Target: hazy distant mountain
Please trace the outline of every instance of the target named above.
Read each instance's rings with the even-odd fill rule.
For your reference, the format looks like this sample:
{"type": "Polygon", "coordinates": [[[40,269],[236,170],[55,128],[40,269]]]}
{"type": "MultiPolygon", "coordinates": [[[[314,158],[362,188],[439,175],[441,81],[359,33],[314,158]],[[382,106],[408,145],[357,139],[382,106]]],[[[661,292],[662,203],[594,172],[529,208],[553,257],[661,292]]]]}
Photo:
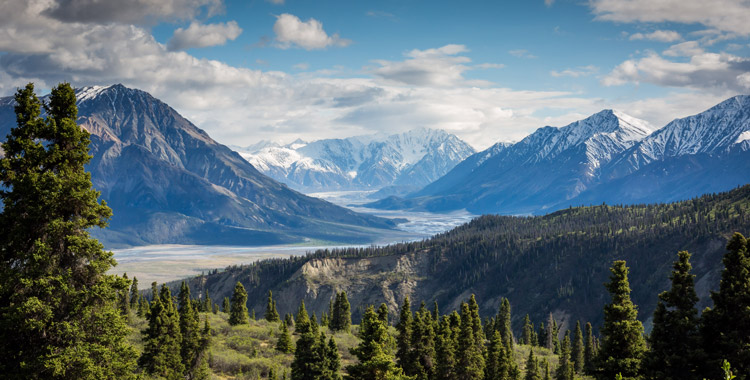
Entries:
{"type": "Polygon", "coordinates": [[[307,191],[362,190],[382,189],[386,193],[404,194],[418,189],[442,176],[464,159],[474,153],[473,148],[455,136],[444,131],[421,128],[395,135],[376,135],[314,141],[309,143],[299,140],[285,146],[264,142],[236,150],[260,171],[298,190],[307,191]]]}
{"type": "MultiPolygon", "coordinates": [[[[260,173],[237,153],[213,140],[204,132],[167,105],[145,92],[120,85],[106,87],[89,87],[77,90],[80,124],[92,134],[91,152],[94,157],[87,169],[91,171],[94,186],[114,211],[111,227],[97,235],[111,244],[184,243],[240,244],[249,245],[302,241],[305,237],[347,242],[368,241],[372,236],[372,228],[391,228],[394,224],[388,220],[355,213],[327,202],[298,193],[260,173]]],[[[15,124],[12,98],[5,98],[0,101],[0,136],[5,136],[15,124]]]]}
{"type": "Polygon", "coordinates": [[[434,211],[441,211],[465,208],[476,213],[502,212],[507,213],[530,213],[551,208],[561,201],[574,198],[591,185],[597,183],[602,167],[608,163],[618,154],[626,150],[651,133],[653,128],[646,122],[613,110],[605,110],[561,128],[547,127],[541,128],[514,145],[498,144],[467,159],[443,177],[405,199],[392,197],[372,204],[381,208],[416,208],[434,211]]]}

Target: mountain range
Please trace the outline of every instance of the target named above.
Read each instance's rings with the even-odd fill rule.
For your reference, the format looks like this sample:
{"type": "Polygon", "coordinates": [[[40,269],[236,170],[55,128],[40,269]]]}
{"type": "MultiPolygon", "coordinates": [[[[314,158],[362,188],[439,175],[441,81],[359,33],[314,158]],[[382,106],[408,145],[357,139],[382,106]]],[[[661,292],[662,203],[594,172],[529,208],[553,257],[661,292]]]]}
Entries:
{"type": "Polygon", "coordinates": [[[438,130],[419,128],[404,133],[391,135],[381,134],[306,142],[298,140],[286,145],[281,145],[265,141],[246,147],[233,147],[256,168],[265,174],[298,190],[307,192],[351,190],[378,190],[377,195],[406,194],[417,190],[441,177],[461,161],[475,153],[472,147],[454,135],[438,130]]]}
{"type": "MultiPolygon", "coordinates": [[[[253,245],[303,242],[312,239],[350,243],[369,242],[384,229],[390,229],[395,225],[393,221],[355,212],[297,192],[259,172],[237,153],[214,140],[166,104],[145,92],[118,84],[106,87],[97,86],[77,89],[78,123],[91,134],[90,152],[94,157],[87,166],[94,186],[114,212],[109,229],[91,231],[109,247],[163,243],[253,245]]],[[[0,136],[6,136],[15,125],[14,102],[12,97],[0,98],[0,136]]]]}
{"type": "Polygon", "coordinates": [[[674,120],[659,130],[643,121],[614,110],[606,110],[560,128],[542,127],[516,144],[497,144],[466,159],[441,178],[419,190],[401,198],[393,196],[366,205],[373,208],[442,211],[466,209],[474,213],[541,214],[579,204],[624,204],[666,202],[691,198],[702,194],[727,190],[750,182],[750,95],[733,97],[699,114],[674,120]]]}

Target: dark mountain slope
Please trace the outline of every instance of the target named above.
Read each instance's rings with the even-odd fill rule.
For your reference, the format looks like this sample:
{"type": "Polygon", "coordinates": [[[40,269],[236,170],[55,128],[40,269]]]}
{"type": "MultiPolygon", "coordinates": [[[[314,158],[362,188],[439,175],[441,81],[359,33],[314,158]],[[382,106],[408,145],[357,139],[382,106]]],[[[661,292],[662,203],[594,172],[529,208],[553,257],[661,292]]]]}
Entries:
{"type": "Polygon", "coordinates": [[[639,306],[641,320],[647,320],[653,312],[659,292],[669,287],[668,273],[679,249],[692,252],[698,290],[702,307],[709,303],[708,291],[717,287],[726,240],[735,231],[750,233],[750,185],[728,192],[670,204],[571,208],[538,217],[485,216],[428,240],[379,248],[320,251],[307,257],[262,262],[246,266],[229,268],[224,272],[192,279],[191,284],[196,291],[206,290],[216,299],[230,295],[236,281],[242,281],[250,294],[249,305],[259,312],[263,310],[267,290],[273,290],[281,313],[293,312],[301,298],[309,308],[319,313],[327,310],[329,300],[336,291],[346,290],[356,316],[364,305],[386,302],[393,313],[407,295],[413,302],[438,300],[444,312],[456,307],[473,292],[479,298],[483,316],[495,315],[501,297],[508,297],[512,303],[515,323],[519,324],[524,314],[529,313],[535,321],[542,321],[550,311],[564,322],[577,319],[601,322],[601,310],[608,297],[602,284],[608,280],[609,268],[614,260],[625,259],[631,268],[631,284],[634,300],[639,306]]]}

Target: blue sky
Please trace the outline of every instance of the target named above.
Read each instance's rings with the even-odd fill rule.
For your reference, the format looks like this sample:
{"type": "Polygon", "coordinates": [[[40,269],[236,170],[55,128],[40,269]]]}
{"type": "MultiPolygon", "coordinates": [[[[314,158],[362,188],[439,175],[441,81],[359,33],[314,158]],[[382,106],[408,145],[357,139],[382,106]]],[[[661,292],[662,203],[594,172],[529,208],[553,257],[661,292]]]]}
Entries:
{"type": "Polygon", "coordinates": [[[9,0],[0,5],[0,95],[10,95],[20,85],[32,80],[43,89],[65,79],[78,86],[120,83],[145,90],[171,105],[222,143],[245,145],[264,139],[283,141],[339,137],[378,132],[395,133],[418,127],[443,128],[481,149],[497,141],[514,141],[545,125],[561,126],[605,108],[615,108],[661,127],[671,119],[697,113],[730,96],[750,92],[750,2],[743,0],[703,0],[477,1],[453,2],[444,1],[178,0],[111,1],[93,0],[9,0]]]}

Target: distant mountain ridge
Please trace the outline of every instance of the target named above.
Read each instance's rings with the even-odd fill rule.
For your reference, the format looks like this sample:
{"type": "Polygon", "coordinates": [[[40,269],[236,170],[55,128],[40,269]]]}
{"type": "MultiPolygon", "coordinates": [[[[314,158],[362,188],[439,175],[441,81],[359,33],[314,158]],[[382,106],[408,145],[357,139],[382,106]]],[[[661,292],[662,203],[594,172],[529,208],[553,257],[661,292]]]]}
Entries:
{"type": "Polygon", "coordinates": [[[413,209],[435,211],[446,211],[464,208],[475,213],[540,214],[579,204],[663,202],[686,199],[706,193],[722,191],[750,182],[750,96],[736,96],[700,114],[677,120],[658,130],[643,121],[614,110],[605,110],[561,128],[547,127],[541,128],[517,143],[507,146],[494,146],[467,159],[438,180],[403,198],[392,197],[371,203],[370,207],[389,209],[413,209]]]}
{"type": "Polygon", "coordinates": [[[301,191],[371,190],[383,190],[392,193],[405,193],[416,190],[442,176],[464,159],[476,152],[472,147],[454,135],[438,130],[419,128],[404,133],[391,135],[381,134],[306,142],[299,140],[283,146],[271,142],[263,141],[247,148],[233,147],[259,170],[275,179],[301,191]]]}
{"type": "MultiPolygon", "coordinates": [[[[218,143],[166,104],[142,91],[118,85],[104,87],[96,86],[76,90],[79,112],[78,123],[92,134],[90,150],[93,158],[87,168],[92,174],[92,183],[115,212],[109,229],[93,232],[110,245],[134,245],[164,243],[209,244],[239,244],[248,245],[302,242],[307,238],[346,242],[365,242],[371,240],[374,229],[392,228],[395,224],[388,220],[358,213],[294,191],[259,172],[237,153],[218,143]]],[[[6,136],[15,123],[12,98],[5,98],[0,101],[0,136],[6,136]]]]}

